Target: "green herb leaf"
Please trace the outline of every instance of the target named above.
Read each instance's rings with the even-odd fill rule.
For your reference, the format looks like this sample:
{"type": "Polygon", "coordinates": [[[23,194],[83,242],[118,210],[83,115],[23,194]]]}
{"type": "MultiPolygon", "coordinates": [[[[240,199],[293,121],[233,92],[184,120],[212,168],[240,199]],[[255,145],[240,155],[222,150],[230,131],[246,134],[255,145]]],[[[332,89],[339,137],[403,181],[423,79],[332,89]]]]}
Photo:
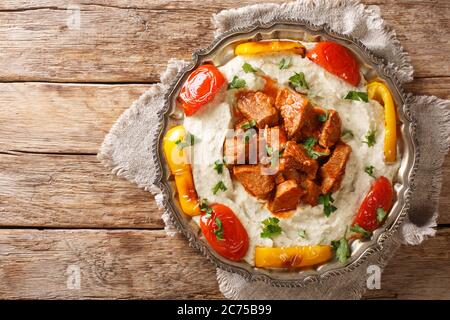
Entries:
{"type": "Polygon", "coordinates": [[[248,63],[244,63],[242,67],[242,68],[245,73],[253,73],[257,71],[257,70],[252,67],[253,66],[248,63]]]}
{"type": "Polygon", "coordinates": [[[306,237],[306,230],[302,229],[303,230],[299,230],[298,233],[299,237],[303,238],[304,240],[306,237]]]}
{"type": "Polygon", "coordinates": [[[283,58],[279,61],[278,66],[280,70],[287,69],[291,66],[292,59],[291,58],[287,59],[285,58],[283,58]]]}
{"type": "Polygon", "coordinates": [[[239,79],[238,76],[234,76],[232,80],[228,85],[228,89],[240,89],[245,87],[246,85],[246,81],[243,79],[239,79]]]}
{"type": "Polygon", "coordinates": [[[224,181],[219,181],[213,188],[212,190],[214,195],[220,190],[221,191],[226,191],[227,189],[224,183],[222,182],[224,181]]]}
{"type": "Polygon", "coordinates": [[[346,237],[347,233],[346,229],[344,236],[339,240],[335,240],[331,242],[331,244],[336,253],[337,260],[341,262],[341,263],[345,263],[350,256],[351,255],[350,248],[348,241],[346,237]]]}
{"type": "Polygon", "coordinates": [[[367,140],[361,141],[369,146],[367,147],[373,147],[376,143],[376,137],[375,139],[376,132],[375,130],[371,130],[366,133],[365,138],[367,140]]]}
{"type": "Polygon", "coordinates": [[[361,234],[364,238],[369,238],[371,236],[371,232],[368,231],[363,228],[357,224],[355,224],[355,225],[351,227],[351,231],[361,234]]]}
{"type": "Polygon", "coordinates": [[[319,117],[317,117],[320,122],[326,122],[328,118],[329,115],[328,112],[326,112],[324,113],[322,115],[322,113],[317,116],[319,117]]]}
{"type": "Polygon", "coordinates": [[[184,140],[178,139],[175,143],[179,150],[182,150],[183,148],[191,146],[195,144],[196,140],[198,140],[194,135],[188,132],[187,133],[185,136],[184,140]]]}
{"type": "Polygon", "coordinates": [[[223,227],[222,222],[217,216],[215,219],[215,223],[217,227],[218,228],[214,231],[215,237],[216,235],[217,240],[223,240],[223,227]]]}
{"type": "Polygon", "coordinates": [[[282,152],[278,150],[275,150],[271,147],[267,145],[265,146],[266,150],[266,151],[270,158],[271,167],[276,167],[277,164],[282,154],[282,152]]]}
{"type": "Polygon", "coordinates": [[[208,220],[211,217],[212,213],[213,212],[211,207],[209,205],[207,199],[202,199],[200,202],[200,210],[205,213],[205,216],[208,220]]]}
{"type": "Polygon", "coordinates": [[[374,177],[374,171],[375,167],[371,165],[370,166],[366,166],[364,170],[369,176],[374,177]]]}
{"type": "Polygon", "coordinates": [[[344,99],[346,99],[358,101],[368,102],[368,95],[366,92],[350,91],[345,97],[344,99]]]}
{"type": "Polygon", "coordinates": [[[224,163],[222,161],[218,160],[217,159],[214,163],[214,170],[216,170],[218,174],[222,174],[223,173],[223,169],[224,163]]]}
{"type": "Polygon", "coordinates": [[[380,207],[381,208],[378,208],[376,212],[377,214],[377,222],[379,223],[383,222],[383,221],[387,215],[387,213],[384,209],[380,207]]]}
{"type": "Polygon", "coordinates": [[[309,89],[308,83],[306,82],[304,73],[302,72],[298,73],[296,73],[292,76],[289,79],[289,84],[295,89],[300,88],[309,89]]]}
{"type": "Polygon", "coordinates": [[[252,128],[256,127],[257,123],[256,120],[252,119],[253,120],[250,120],[241,125],[241,129],[247,130],[252,128]]]}
{"type": "Polygon", "coordinates": [[[262,221],[263,226],[264,224],[263,232],[259,235],[263,238],[268,238],[276,236],[280,234],[281,234],[282,230],[280,226],[278,225],[279,221],[279,219],[275,217],[271,217],[262,221]]]}
{"type": "Polygon", "coordinates": [[[314,137],[310,137],[305,140],[304,145],[305,150],[306,150],[309,157],[315,160],[322,156],[327,156],[330,154],[326,153],[320,152],[314,150],[313,148],[317,142],[317,139],[313,138],[314,137]]]}
{"type": "Polygon", "coordinates": [[[334,200],[331,193],[327,193],[329,194],[321,195],[320,195],[318,199],[318,203],[323,205],[324,207],[324,213],[326,217],[328,217],[334,212],[338,209],[333,205],[331,204],[335,201],[334,200]]]}
{"type": "Polygon", "coordinates": [[[345,129],[342,132],[341,139],[343,140],[347,140],[345,141],[351,140],[354,136],[353,132],[351,130],[345,129]]]}

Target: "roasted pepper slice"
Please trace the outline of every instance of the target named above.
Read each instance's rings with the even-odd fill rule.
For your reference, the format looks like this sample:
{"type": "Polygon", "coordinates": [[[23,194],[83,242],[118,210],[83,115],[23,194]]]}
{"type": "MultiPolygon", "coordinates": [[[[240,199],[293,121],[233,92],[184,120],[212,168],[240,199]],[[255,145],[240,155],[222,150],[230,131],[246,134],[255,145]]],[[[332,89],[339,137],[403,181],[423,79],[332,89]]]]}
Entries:
{"type": "Polygon", "coordinates": [[[297,42],[289,41],[262,41],[258,42],[248,42],[237,45],[235,49],[235,55],[254,55],[284,51],[290,51],[297,54],[304,55],[305,53],[305,47],[301,44],[297,42]]]}
{"type": "Polygon", "coordinates": [[[394,102],[392,95],[387,86],[383,83],[376,81],[367,84],[368,97],[377,101],[384,106],[385,120],[385,129],[384,150],[385,162],[396,162],[397,143],[396,110],[394,102]]]}
{"type": "Polygon", "coordinates": [[[324,263],[332,258],[333,254],[331,246],[325,245],[317,245],[315,246],[280,247],[256,247],[255,252],[255,266],[263,268],[298,268],[312,266],[324,263]]]}
{"type": "Polygon", "coordinates": [[[171,172],[174,176],[177,189],[179,196],[180,205],[184,213],[190,216],[200,215],[200,211],[198,197],[195,188],[190,164],[187,161],[186,155],[183,149],[179,148],[177,142],[185,139],[186,132],[183,126],[176,126],[168,131],[164,137],[163,142],[163,148],[167,162],[171,172]]]}

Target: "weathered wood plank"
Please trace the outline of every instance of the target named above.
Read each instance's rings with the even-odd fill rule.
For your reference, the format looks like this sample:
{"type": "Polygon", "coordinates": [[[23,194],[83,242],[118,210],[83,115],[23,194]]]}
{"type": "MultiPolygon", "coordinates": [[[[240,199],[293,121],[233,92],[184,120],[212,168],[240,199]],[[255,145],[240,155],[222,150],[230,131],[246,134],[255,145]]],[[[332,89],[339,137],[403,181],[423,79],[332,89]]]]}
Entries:
{"type": "MultiPolygon", "coordinates": [[[[149,85],[115,85],[28,83],[0,83],[0,151],[15,150],[38,152],[81,153],[96,153],[105,135],[120,114],[147,89],[149,85]]],[[[416,94],[436,95],[445,98],[450,98],[450,77],[438,78],[417,79],[406,88],[416,94]]]]}
{"type": "MultiPolygon", "coordinates": [[[[228,0],[221,1],[205,0],[200,5],[194,1],[136,1],[132,3],[122,0],[113,1],[99,0],[86,1],[82,4],[78,1],[71,1],[71,5],[80,4],[80,29],[67,22],[72,14],[66,1],[19,1],[7,0],[0,3],[0,46],[6,50],[2,51],[0,62],[0,81],[39,81],[43,80],[65,82],[135,82],[139,81],[150,82],[158,81],[160,73],[169,57],[189,59],[192,50],[206,46],[212,38],[211,14],[223,9],[245,4],[259,3],[259,0],[247,0],[238,4],[234,1],[228,0]]],[[[446,35],[449,28],[450,4],[446,0],[430,1],[374,1],[369,2],[379,4],[384,18],[395,28],[403,45],[410,52],[417,76],[423,77],[448,75],[450,70],[447,63],[450,46],[446,35]]]]}
{"type": "MultiPolygon", "coordinates": [[[[209,299],[222,298],[215,279],[215,269],[209,262],[188,246],[182,236],[168,237],[162,231],[48,230],[12,230],[2,229],[0,236],[0,298],[42,299],[49,298],[69,299],[74,298],[109,298],[113,299],[138,298],[167,299],[205,298],[209,299]],[[67,282],[78,268],[80,272],[80,289],[68,289],[67,282]]],[[[450,235],[450,229],[440,230],[438,237],[428,240],[424,245],[417,247],[403,247],[382,276],[382,290],[367,292],[366,297],[424,299],[436,298],[441,299],[450,298],[448,289],[449,285],[448,243],[450,235]]],[[[68,282],[73,284],[69,288],[76,288],[76,282],[68,282]]]]}
{"type": "Polygon", "coordinates": [[[18,226],[82,228],[163,228],[163,223],[160,218],[161,212],[157,207],[151,194],[140,189],[129,182],[111,175],[98,161],[94,155],[46,155],[14,153],[12,154],[0,154],[0,226],[18,226]]]}
{"type": "Polygon", "coordinates": [[[38,152],[78,153],[96,153],[104,137],[121,113],[148,88],[148,85],[90,85],[35,83],[0,83],[0,92],[0,151],[15,150],[38,152]]]}

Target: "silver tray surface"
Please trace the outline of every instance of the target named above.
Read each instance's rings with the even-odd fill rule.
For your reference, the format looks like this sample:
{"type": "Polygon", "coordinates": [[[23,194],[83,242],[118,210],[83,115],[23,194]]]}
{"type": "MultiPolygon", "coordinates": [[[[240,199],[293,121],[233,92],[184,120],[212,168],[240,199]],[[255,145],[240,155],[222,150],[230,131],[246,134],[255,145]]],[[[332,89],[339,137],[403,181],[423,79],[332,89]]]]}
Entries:
{"type": "Polygon", "coordinates": [[[234,272],[251,281],[261,280],[276,286],[298,287],[310,282],[350,272],[359,266],[371,255],[378,251],[383,250],[383,244],[398,229],[407,213],[409,206],[410,191],[415,169],[416,155],[415,123],[408,110],[407,97],[400,83],[391,69],[386,67],[386,61],[376,56],[358,40],[347,35],[339,34],[331,30],[326,26],[314,26],[302,21],[278,21],[263,25],[259,23],[247,28],[234,29],[218,37],[206,48],[195,52],[191,63],[179,73],[169,89],[166,98],[166,105],[159,115],[161,122],[159,142],[152,151],[155,163],[161,167],[161,174],[155,178],[155,185],[159,187],[164,197],[163,204],[165,208],[169,213],[171,221],[188,240],[190,245],[198,250],[216,266],[227,271],[234,272]],[[384,81],[389,87],[393,95],[397,108],[400,123],[399,146],[401,157],[400,169],[395,179],[394,189],[396,194],[396,200],[383,226],[375,230],[370,240],[365,241],[359,240],[353,241],[351,248],[352,255],[345,265],[336,261],[332,261],[311,270],[292,271],[261,269],[253,267],[244,262],[232,262],[216,254],[202,236],[198,226],[188,217],[182,213],[175,195],[173,183],[169,180],[170,174],[162,150],[162,139],[166,131],[172,126],[182,122],[182,113],[175,110],[175,102],[180,89],[190,72],[205,61],[213,61],[218,64],[222,64],[231,58],[224,49],[236,43],[251,40],[277,39],[304,40],[312,39],[317,36],[337,42],[352,50],[365,68],[365,75],[376,76],[384,81]]]}

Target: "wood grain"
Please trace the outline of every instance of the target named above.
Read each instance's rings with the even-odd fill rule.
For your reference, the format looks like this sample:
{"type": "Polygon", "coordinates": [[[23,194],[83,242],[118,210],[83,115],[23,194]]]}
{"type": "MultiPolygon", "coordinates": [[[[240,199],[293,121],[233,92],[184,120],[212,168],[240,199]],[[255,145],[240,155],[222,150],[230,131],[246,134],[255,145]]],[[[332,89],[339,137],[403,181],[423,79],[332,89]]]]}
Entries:
{"type": "MultiPolygon", "coordinates": [[[[169,58],[189,59],[192,51],[208,44],[212,38],[211,14],[226,8],[261,2],[259,0],[231,1],[161,0],[1,0],[0,5],[0,185],[0,298],[65,298],[171,298],[222,298],[217,286],[214,267],[187,245],[181,236],[167,237],[161,229],[163,225],[160,214],[151,195],[128,182],[110,175],[96,159],[95,154],[104,136],[119,115],[152,83],[157,81],[169,58]],[[67,289],[68,266],[81,267],[81,290],[67,289]],[[80,29],[71,27],[68,23],[73,5],[80,7],[80,29]]],[[[411,56],[417,78],[405,88],[416,94],[431,94],[450,99],[450,69],[449,60],[450,2],[443,0],[369,0],[364,3],[379,5],[383,16],[396,31],[402,43],[411,56]]],[[[429,240],[419,247],[403,247],[391,262],[383,275],[382,290],[367,292],[366,298],[402,298],[449,299],[450,275],[449,255],[450,233],[450,157],[446,158],[441,199],[438,237],[429,240]]]]}
{"type": "MultiPolygon", "coordinates": [[[[123,230],[119,231],[91,230],[14,230],[2,229],[0,235],[0,299],[12,298],[29,299],[47,299],[57,298],[68,299],[81,298],[146,299],[188,299],[197,298],[218,299],[223,298],[219,291],[215,277],[215,267],[189,247],[181,236],[169,237],[162,231],[137,231],[123,230]],[[68,289],[67,283],[74,266],[80,269],[80,289],[68,289]]],[[[402,247],[382,277],[381,290],[367,292],[366,298],[448,299],[450,280],[448,276],[450,270],[448,248],[449,229],[440,230],[437,237],[418,247],[402,247]]]]}
{"type": "Polygon", "coordinates": [[[98,161],[94,155],[49,155],[14,153],[7,154],[3,153],[0,157],[0,226],[26,227],[31,226],[37,227],[92,228],[163,228],[163,223],[160,218],[162,212],[157,207],[151,194],[140,189],[129,182],[111,175],[98,161]]]}
{"type": "MultiPolygon", "coordinates": [[[[240,3],[230,0],[217,1],[205,0],[199,5],[195,0],[177,1],[108,1],[104,0],[70,1],[70,5],[78,5],[81,11],[80,28],[74,28],[67,22],[72,13],[66,1],[25,1],[5,0],[0,5],[0,47],[7,49],[2,51],[0,62],[0,80],[5,81],[109,82],[154,82],[159,80],[159,73],[163,70],[168,58],[189,59],[191,52],[206,45],[212,40],[213,28],[210,22],[212,14],[222,9],[244,4],[259,3],[259,0],[248,0],[240,3]]],[[[418,77],[448,76],[450,72],[447,60],[450,44],[447,39],[450,15],[450,3],[445,0],[433,1],[372,1],[380,6],[383,17],[395,28],[403,45],[410,53],[418,77]]]]}

